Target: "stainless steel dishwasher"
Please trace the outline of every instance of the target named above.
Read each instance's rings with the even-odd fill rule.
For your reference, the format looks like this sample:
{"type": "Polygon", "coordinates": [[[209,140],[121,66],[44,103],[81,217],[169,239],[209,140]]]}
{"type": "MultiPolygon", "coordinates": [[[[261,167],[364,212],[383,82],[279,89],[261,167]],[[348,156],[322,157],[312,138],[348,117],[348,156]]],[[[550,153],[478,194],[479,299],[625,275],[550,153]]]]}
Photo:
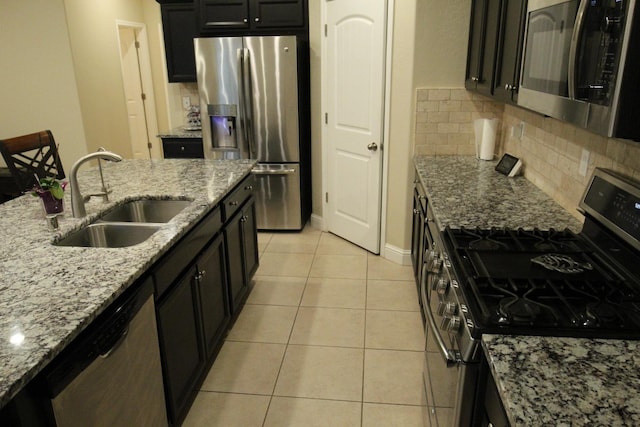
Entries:
{"type": "Polygon", "coordinates": [[[53,415],[57,426],[167,426],[167,419],[151,282],[147,281],[138,289],[120,298],[93,322],[89,329],[65,349],[47,372],[46,379],[50,394],[53,415]]]}

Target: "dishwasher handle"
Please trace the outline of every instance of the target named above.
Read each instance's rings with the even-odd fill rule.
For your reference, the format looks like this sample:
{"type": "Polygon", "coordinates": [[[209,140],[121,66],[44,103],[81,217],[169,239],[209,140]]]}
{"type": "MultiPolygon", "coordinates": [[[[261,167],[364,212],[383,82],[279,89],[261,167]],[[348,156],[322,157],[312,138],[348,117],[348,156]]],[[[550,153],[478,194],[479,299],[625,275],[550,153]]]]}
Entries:
{"type": "Polygon", "coordinates": [[[252,173],[256,175],[288,175],[295,174],[297,170],[293,169],[252,169],[252,173]]]}
{"type": "Polygon", "coordinates": [[[99,354],[98,354],[101,358],[105,359],[109,357],[112,353],[114,351],[120,346],[125,339],[128,334],[129,329],[127,325],[122,333],[118,336],[116,335],[117,338],[114,340],[110,340],[113,342],[109,347],[105,344],[106,350],[100,350],[99,354]]]}

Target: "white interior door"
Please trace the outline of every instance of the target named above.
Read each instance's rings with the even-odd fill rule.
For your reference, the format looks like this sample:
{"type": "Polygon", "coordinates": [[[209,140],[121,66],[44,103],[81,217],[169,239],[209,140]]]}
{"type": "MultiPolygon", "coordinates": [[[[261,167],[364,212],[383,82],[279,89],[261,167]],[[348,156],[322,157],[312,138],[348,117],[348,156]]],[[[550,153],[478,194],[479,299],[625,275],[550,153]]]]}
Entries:
{"type": "Polygon", "coordinates": [[[127,24],[118,26],[118,30],[123,80],[127,108],[129,128],[133,158],[161,158],[160,145],[156,140],[157,126],[155,122],[155,111],[151,87],[150,66],[148,62],[148,54],[145,38],[141,28],[127,24]]]}
{"type": "Polygon", "coordinates": [[[374,253],[380,253],[380,229],[382,182],[382,156],[384,112],[386,0],[351,0],[347,1],[325,0],[326,34],[324,53],[325,67],[325,126],[323,132],[323,141],[326,145],[325,190],[325,204],[324,215],[328,231],[340,236],[374,253]]]}

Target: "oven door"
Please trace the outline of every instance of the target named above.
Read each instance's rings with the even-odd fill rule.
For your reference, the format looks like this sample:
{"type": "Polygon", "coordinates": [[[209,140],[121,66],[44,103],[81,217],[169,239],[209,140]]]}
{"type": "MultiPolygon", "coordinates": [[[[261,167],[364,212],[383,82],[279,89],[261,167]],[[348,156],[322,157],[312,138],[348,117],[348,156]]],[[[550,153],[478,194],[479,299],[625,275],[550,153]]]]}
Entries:
{"type": "Polygon", "coordinates": [[[473,405],[463,403],[474,402],[478,371],[478,363],[463,363],[460,357],[457,335],[446,332],[437,324],[436,317],[440,317],[438,313],[438,307],[442,299],[436,290],[438,282],[442,279],[450,281],[449,272],[446,266],[436,271],[430,271],[429,267],[433,263],[425,263],[421,284],[421,293],[423,314],[426,319],[425,335],[426,339],[425,348],[424,384],[427,404],[427,418],[424,425],[434,427],[465,426],[470,425],[473,418],[473,405]]]}

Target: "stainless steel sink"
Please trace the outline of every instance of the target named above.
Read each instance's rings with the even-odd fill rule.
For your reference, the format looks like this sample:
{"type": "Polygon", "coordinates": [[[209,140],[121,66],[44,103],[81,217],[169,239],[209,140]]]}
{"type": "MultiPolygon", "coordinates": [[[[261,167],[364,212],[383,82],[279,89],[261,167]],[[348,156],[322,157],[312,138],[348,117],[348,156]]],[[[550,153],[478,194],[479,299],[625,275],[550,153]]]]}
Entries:
{"type": "Polygon", "coordinates": [[[149,199],[142,199],[138,200],[133,200],[121,205],[115,207],[99,218],[100,221],[111,222],[126,222],[149,223],[165,223],[169,221],[186,207],[192,203],[188,200],[171,200],[149,199]]]}
{"type": "Polygon", "coordinates": [[[141,243],[147,239],[162,226],[158,224],[132,223],[94,223],[72,233],[59,241],[53,244],[59,246],[94,247],[113,248],[132,246],[141,243]]]}

